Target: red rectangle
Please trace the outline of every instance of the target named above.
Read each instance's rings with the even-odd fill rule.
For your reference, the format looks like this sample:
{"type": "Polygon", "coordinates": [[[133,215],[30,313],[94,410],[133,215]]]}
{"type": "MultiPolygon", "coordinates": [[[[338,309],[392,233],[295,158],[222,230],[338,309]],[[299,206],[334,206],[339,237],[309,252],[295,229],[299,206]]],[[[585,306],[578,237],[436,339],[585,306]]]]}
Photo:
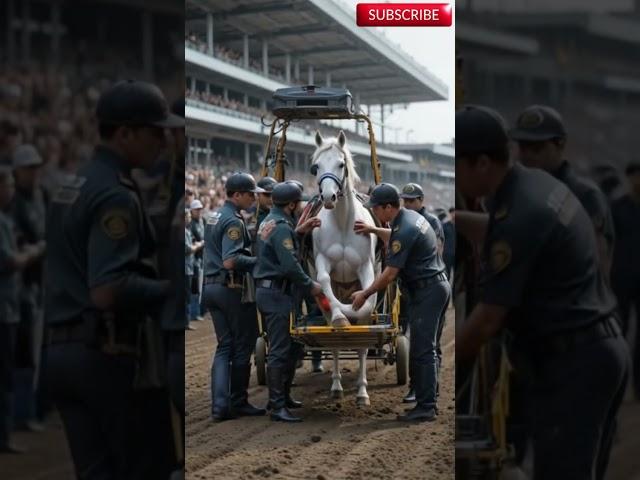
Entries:
{"type": "Polygon", "coordinates": [[[357,16],[357,25],[367,27],[373,26],[386,27],[431,27],[452,26],[452,5],[444,3],[359,3],[356,10],[357,16]]]}

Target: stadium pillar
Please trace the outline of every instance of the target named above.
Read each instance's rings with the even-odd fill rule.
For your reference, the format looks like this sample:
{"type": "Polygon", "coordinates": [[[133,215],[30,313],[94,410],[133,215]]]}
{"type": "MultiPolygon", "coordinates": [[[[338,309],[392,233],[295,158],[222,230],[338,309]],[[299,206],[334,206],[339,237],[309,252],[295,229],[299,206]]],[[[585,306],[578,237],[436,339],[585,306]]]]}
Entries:
{"type": "Polygon", "coordinates": [[[223,89],[223,99],[226,101],[228,101],[229,97],[228,96],[228,90],[225,86],[223,89]]]}
{"type": "Polygon", "coordinates": [[[297,57],[294,66],[294,77],[296,81],[299,81],[300,77],[300,61],[297,57]]]}
{"type": "MultiPolygon", "coordinates": [[[[356,112],[360,112],[360,93],[356,91],[355,98],[355,108],[356,112]]],[[[355,127],[356,135],[360,135],[360,122],[356,121],[355,123],[355,127]]]]}
{"type": "Polygon", "coordinates": [[[249,105],[249,98],[248,94],[245,93],[244,96],[244,105],[248,107],[249,105]]]}
{"type": "Polygon", "coordinates": [[[331,87],[331,72],[327,72],[326,75],[326,79],[325,81],[326,87],[331,87]]]}
{"type": "Polygon", "coordinates": [[[262,60],[263,72],[265,76],[268,76],[269,72],[268,48],[268,44],[267,40],[263,40],[262,45],[262,60]]]}
{"type": "Polygon", "coordinates": [[[250,158],[250,147],[248,143],[244,143],[244,155],[245,169],[246,173],[251,171],[250,158]]]}
{"type": "Polygon", "coordinates": [[[385,126],[384,121],[385,123],[384,114],[384,104],[380,104],[380,108],[381,128],[381,143],[385,144],[385,126]]]}
{"type": "Polygon", "coordinates": [[[190,89],[192,93],[196,91],[196,81],[195,77],[191,77],[191,85],[190,89]]]}
{"type": "Polygon", "coordinates": [[[207,52],[211,55],[213,55],[214,49],[214,22],[212,13],[208,12],[206,16],[207,34],[207,52]]]}
{"type": "Polygon", "coordinates": [[[285,78],[287,83],[291,83],[291,54],[287,53],[285,57],[286,64],[285,67],[285,78]]]}
{"type": "Polygon", "coordinates": [[[151,11],[142,11],[142,55],[144,74],[147,79],[151,80],[154,78],[153,65],[153,19],[151,11]]]}
{"type": "Polygon", "coordinates": [[[23,61],[28,62],[30,59],[30,47],[31,41],[30,34],[30,0],[23,0],[22,5],[22,55],[23,61]]]}
{"type": "Polygon", "coordinates": [[[15,48],[14,33],[12,28],[12,24],[14,19],[14,0],[8,0],[6,6],[6,31],[7,39],[6,37],[7,58],[9,63],[13,63],[15,59],[15,48]]]}
{"type": "Polygon", "coordinates": [[[54,1],[51,6],[51,23],[52,27],[51,42],[51,49],[52,57],[57,64],[59,59],[60,41],[61,30],[60,17],[60,5],[58,1],[54,1]]]}
{"type": "Polygon", "coordinates": [[[308,68],[308,85],[313,85],[314,83],[314,70],[313,65],[309,65],[308,68]]]}
{"type": "Polygon", "coordinates": [[[244,34],[243,39],[243,65],[245,69],[249,69],[249,36],[248,34],[244,34]]]}

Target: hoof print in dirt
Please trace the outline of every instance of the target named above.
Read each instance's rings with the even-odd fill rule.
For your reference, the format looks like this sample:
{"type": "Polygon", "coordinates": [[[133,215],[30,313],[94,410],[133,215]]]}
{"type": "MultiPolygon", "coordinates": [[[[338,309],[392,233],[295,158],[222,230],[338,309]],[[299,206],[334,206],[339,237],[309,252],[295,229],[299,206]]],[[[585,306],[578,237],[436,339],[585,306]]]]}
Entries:
{"type": "Polygon", "coordinates": [[[314,435],[312,436],[311,437],[311,441],[315,443],[320,442],[322,437],[318,435],[314,435]]]}

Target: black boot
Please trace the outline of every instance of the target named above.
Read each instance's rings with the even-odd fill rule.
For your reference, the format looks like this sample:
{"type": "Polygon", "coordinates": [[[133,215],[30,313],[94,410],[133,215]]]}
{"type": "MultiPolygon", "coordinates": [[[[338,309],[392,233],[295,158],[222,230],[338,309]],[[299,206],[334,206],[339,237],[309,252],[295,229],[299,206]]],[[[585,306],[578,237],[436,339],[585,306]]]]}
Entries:
{"type": "Polygon", "coordinates": [[[284,370],[281,368],[268,367],[267,371],[269,390],[269,405],[271,409],[270,417],[272,421],[295,422],[299,422],[303,420],[298,417],[293,416],[286,407],[285,392],[284,383],[285,385],[284,370]]]}
{"type": "Polygon", "coordinates": [[[402,403],[412,403],[416,401],[415,391],[413,381],[414,373],[413,362],[409,362],[409,390],[407,394],[403,398],[402,403]]]}
{"type": "Polygon", "coordinates": [[[400,421],[412,422],[433,421],[436,417],[435,405],[436,371],[429,365],[424,365],[414,364],[412,369],[413,375],[412,380],[416,395],[416,399],[417,405],[404,415],[400,415],[396,418],[400,421]]]}
{"type": "Polygon", "coordinates": [[[230,388],[231,392],[231,410],[234,416],[264,416],[267,410],[255,407],[248,402],[248,398],[247,389],[249,384],[250,374],[250,365],[242,366],[233,366],[231,372],[230,388]]]}
{"type": "Polygon", "coordinates": [[[301,408],[303,405],[301,401],[298,401],[292,398],[290,394],[291,388],[295,374],[295,369],[289,369],[287,373],[284,385],[285,401],[285,407],[294,409],[301,408]]]}

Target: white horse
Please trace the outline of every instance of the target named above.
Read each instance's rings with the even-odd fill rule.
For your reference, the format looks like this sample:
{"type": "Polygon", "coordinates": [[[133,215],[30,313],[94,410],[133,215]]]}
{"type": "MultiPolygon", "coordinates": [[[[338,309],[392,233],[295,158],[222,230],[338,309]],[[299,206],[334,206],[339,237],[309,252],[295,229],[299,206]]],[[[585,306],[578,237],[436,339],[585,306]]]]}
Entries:
{"type": "MultiPolygon", "coordinates": [[[[342,130],[337,137],[325,141],[318,131],[315,137],[317,148],[312,157],[312,171],[316,177],[323,206],[318,215],[322,226],[313,230],[313,252],[318,281],[329,301],[332,326],[342,327],[350,325],[349,319],[362,323],[368,323],[376,305],[377,295],[372,295],[361,309],[355,312],[350,304],[343,303],[349,296],[354,287],[358,290],[366,288],[372,284],[376,275],[375,252],[376,239],[374,234],[366,235],[356,234],[353,230],[356,219],[370,224],[374,223],[372,216],[355,196],[354,185],[358,178],[352,157],[346,145],[346,136],[342,130]],[[338,299],[331,285],[342,286],[343,294],[338,299]]],[[[366,349],[358,349],[359,363],[358,388],[357,405],[369,405],[366,375],[366,349]]],[[[339,364],[339,351],[333,350],[334,363],[331,392],[333,398],[341,398],[343,394],[339,364]]]]}

